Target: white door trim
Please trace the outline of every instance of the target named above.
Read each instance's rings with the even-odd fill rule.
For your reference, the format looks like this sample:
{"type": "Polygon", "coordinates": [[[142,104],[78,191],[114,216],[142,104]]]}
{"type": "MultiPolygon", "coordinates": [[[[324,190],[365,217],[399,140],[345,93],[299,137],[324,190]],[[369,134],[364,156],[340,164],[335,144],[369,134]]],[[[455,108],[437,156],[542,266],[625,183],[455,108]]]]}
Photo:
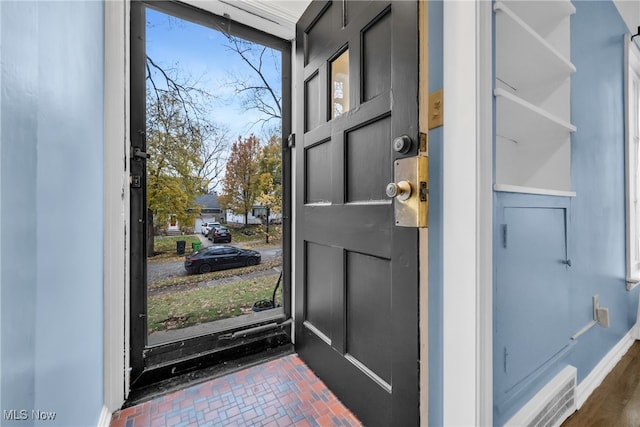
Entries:
{"type": "Polygon", "coordinates": [[[443,187],[443,425],[492,425],[492,233],[493,199],[492,186],[493,176],[492,153],[492,89],[491,1],[444,1],[443,35],[444,39],[444,121],[443,187]]]}
{"type": "Polygon", "coordinates": [[[104,196],[104,220],[103,243],[104,257],[103,288],[103,314],[104,318],[103,353],[104,403],[106,410],[110,413],[120,408],[125,399],[129,389],[127,370],[129,363],[128,328],[129,242],[127,228],[129,220],[129,183],[128,178],[129,144],[129,1],[107,1],[103,4],[105,9],[104,38],[105,47],[104,84],[104,196]]]}

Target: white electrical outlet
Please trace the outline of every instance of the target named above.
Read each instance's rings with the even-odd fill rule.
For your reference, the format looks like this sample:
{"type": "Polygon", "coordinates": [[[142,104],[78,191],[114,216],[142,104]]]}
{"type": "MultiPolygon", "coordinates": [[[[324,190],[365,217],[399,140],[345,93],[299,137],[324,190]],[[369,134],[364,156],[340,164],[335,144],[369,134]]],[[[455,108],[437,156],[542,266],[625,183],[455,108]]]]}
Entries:
{"type": "Polygon", "coordinates": [[[608,308],[600,307],[599,304],[599,295],[593,295],[593,320],[600,324],[604,328],[609,328],[609,313],[608,308]]]}
{"type": "Polygon", "coordinates": [[[597,320],[600,325],[604,328],[609,328],[609,313],[608,308],[604,308],[598,307],[597,310],[597,320]]]}

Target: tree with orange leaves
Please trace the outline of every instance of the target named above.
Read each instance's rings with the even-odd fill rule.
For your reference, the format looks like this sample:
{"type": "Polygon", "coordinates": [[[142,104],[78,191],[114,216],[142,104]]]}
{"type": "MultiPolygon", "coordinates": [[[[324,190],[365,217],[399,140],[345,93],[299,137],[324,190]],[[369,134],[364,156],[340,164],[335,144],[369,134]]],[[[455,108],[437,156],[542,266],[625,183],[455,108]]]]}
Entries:
{"type": "Polygon", "coordinates": [[[260,140],[253,134],[244,139],[240,137],[231,147],[230,154],[226,166],[226,173],[223,182],[222,196],[218,199],[222,208],[231,210],[238,214],[243,214],[245,218],[245,224],[248,224],[248,215],[251,211],[259,191],[259,179],[260,175],[259,158],[261,151],[260,140]]]}

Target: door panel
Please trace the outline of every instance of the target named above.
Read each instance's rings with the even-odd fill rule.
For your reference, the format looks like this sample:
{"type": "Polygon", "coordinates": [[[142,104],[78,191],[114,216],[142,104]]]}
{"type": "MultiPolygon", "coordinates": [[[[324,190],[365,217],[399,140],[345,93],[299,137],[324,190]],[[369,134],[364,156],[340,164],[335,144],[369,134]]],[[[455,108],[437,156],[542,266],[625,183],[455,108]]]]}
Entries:
{"type": "Polygon", "coordinates": [[[391,295],[389,285],[391,281],[391,269],[390,260],[353,252],[347,252],[346,269],[347,274],[346,287],[346,299],[347,317],[346,321],[347,339],[347,352],[390,388],[391,378],[391,368],[390,364],[392,348],[389,344],[391,340],[391,325],[388,320],[391,316],[391,295]]]}
{"type": "Polygon", "coordinates": [[[560,355],[568,348],[572,331],[562,326],[569,324],[570,302],[570,268],[567,264],[567,209],[562,207],[504,207],[501,242],[495,253],[499,261],[496,273],[496,327],[494,341],[494,363],[496,403],[502,405],[507,402],[530,381],[543,372],[539,370],[560,355]]]}
{"type": "Polygon", "coordinates": [[[297,94],[296,105],[301,106],[297,114],[296,237],[296,347],[300,355],[365,425],[419,425],[418,286],[418,234],[416,229],[394,226],[393,202],[385,196],[385,187],[393,178],[394,159],[416,155],[417,147],[407,154],[398,154],[392,147],[393,137],[406,134],[417,142],[418,88],[417,2],[313,2],[298,23],[296,60],[300,71],[296,86],[304,89],[297,94]]]}
{"type": "Polygon", "coordinates": [[[322,334],[328,340],[335,335],[332,331],[332,315],[331,308],[334,304],[332,302],[333,289],[335,281],[331,275],[326,273],[331,271],[331,266],[334,264],[333,259],[333,252],[331,247],[310,242],[307,242],[306,249],[306,256],[305,265],[307,265],[307,272],[305,294],[306,316],[305,320],[317,329],[317,333],[322,334]]]}
{"type": "Polygon", "coordinates": [[[370,100],[381,94],[389,92],[391,65],[391,41],[388,36],[391,30],[391,19],[390,10],[387,10],[363,32],[362,48],[363,52],[363,74],[362,78],[363,82],[363,100],[366,101],[370,100]]]}
{"type": "Polygon", "coordinates": [[[330,140],[324,140],[305,150],[305,170],[306,174],[305,181],[305,199],[306,203],[330,203],[331,187],[332,167],[330,155],[331,153],[330,140]]]}
{"type": "Polygon", "coordinates": [[[391,169],[387,167],[372,174],[371,165],[391,165],[391,152],[389,148],[391,122],[391,116],[386,116],[370,122],[346,133],[345,162],[346,203],[358,202],[365,203],[376,200],[388,202],[385,192],[386,184],[392,181],[391,169]]]}

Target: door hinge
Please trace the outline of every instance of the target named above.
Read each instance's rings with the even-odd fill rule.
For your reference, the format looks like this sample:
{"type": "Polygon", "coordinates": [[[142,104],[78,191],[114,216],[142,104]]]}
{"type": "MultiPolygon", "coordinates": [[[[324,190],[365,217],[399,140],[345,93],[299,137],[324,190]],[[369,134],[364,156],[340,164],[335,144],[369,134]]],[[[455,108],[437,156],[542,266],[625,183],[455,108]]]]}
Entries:
{"type": "Polygon", "coordinates": [[[507,248],[507,238],[508,228],[507,224],[502,224],[502,242],[503,248],[507,248]]]}
{"type": "Polygon", "coordinates": [[[287,147],[290,149],[295,147],[295,134],[290,134],[287,139],[287,147]]]}

